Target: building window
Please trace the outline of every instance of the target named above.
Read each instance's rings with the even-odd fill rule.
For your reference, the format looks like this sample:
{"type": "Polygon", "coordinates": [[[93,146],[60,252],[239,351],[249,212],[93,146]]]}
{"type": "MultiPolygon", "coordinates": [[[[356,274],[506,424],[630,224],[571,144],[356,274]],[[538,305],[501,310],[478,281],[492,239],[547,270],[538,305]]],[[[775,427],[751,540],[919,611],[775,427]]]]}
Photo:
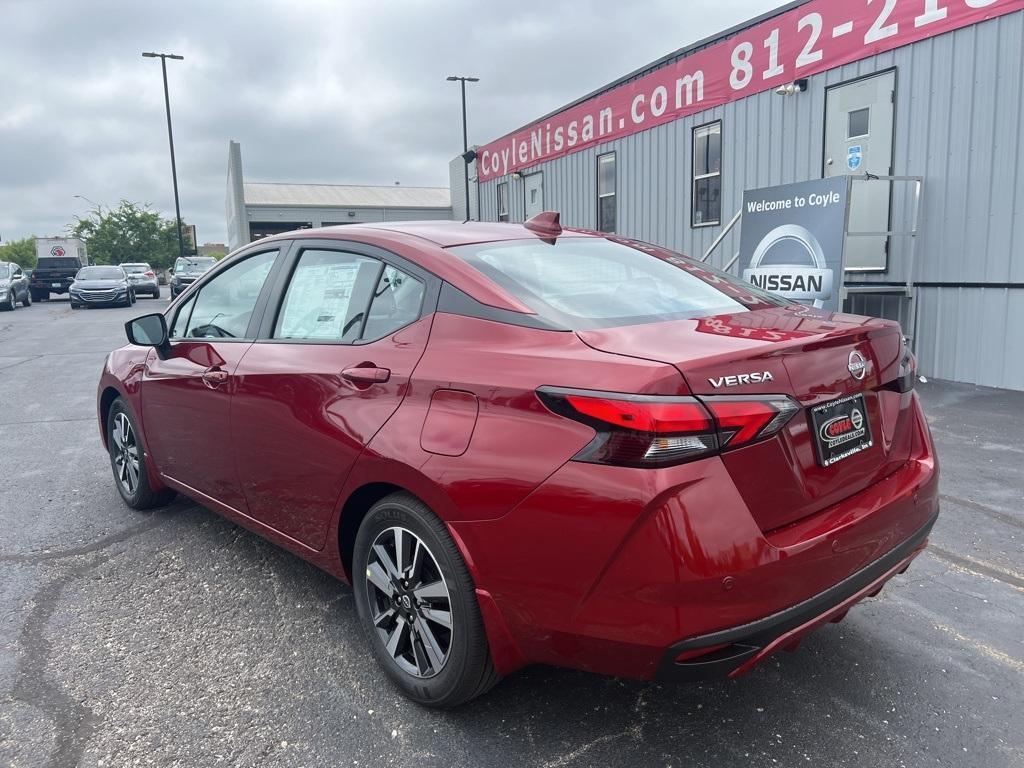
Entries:
{"type": "Polygon", "coordinates": [[[598,156],[597,161],[597,180],[598,230],[603,232],[614,233],[616,229],[616,153],[612,152],[598,156]]]}
{"type": "Polygon", "coordinates": [[[497,209],[499,222],[509,222],[509,197],[508,182],[502,182],[497,185],[497,209]]]}
{"type": "Polygon", "coordinates": [[[869,135],[870,108],[863,108],[848,112],[848,134],[847,138],[855,138],[864,137],[869,135]]]}
{"type": "Polygon", "coordinates": [[[715,225],[721,222],[721,165],[722,155],[721,132],[721,121],[695,128],[693,134],[693,201],[691,227],[697,227],[715,225]]]}

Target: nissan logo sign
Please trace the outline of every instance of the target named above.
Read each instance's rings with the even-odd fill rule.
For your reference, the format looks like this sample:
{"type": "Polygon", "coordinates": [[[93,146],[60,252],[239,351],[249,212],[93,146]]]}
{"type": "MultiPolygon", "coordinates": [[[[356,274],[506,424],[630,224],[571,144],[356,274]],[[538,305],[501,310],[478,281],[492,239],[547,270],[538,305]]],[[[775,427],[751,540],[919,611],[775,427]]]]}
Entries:
{"type": "Polygon", "coordinates": [[[849,356],[848,361],[848,370],[853,377],[858,380],[863,380],[866,374],[867,366],[867,362],[863,355],[856,351],[852,351],[849,356]]]}

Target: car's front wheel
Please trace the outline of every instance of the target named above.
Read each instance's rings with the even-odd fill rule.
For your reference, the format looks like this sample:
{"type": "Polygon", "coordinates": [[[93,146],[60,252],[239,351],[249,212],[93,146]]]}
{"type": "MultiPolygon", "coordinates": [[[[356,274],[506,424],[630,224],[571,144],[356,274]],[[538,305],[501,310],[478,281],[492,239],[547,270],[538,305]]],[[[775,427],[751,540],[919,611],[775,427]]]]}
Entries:
{"type": "Polygon", "coordinates": [[[11,290],[0,305],[0,309],[8,311],[13,311],[16,307],[16,298],[13,290],[11,290]]]}
{"type": "Polygon", "coordinates": [[[176,496],[172,490],[153,491],[150,486],[145,464],[144,449],[139,430],[133,417],[124,401],[119,397],[112,405],[107,420],[107,442],[111,466],[118,491],[128,506],[134,509],[142,510],[164,505],[176,496]]]}
{"type": "Polygon", "coordinates": [[[353,554],[353,583],[357,608],[373,652],[381,666],[408,697],[422,704],[438,707],[455,707],[489,690],[499,679],[492,662],[472,579],[445,525],[425,504],[407,493],[394,493],[372,506],[359,527],[353,554]]]}

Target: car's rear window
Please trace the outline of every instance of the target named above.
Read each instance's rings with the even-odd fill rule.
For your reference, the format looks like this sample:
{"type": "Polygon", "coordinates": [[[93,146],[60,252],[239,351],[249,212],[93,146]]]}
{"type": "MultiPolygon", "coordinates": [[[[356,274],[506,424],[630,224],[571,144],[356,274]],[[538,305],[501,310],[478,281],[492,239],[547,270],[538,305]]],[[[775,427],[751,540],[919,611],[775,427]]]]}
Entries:
{"type": "Polygon", "coordinates": [[[148,264],[124,264],[120,266],[128,273],[135,274],[144,273],[150,269],[148,264]]]}
{"type": "Polygon", "coordinates": [[[37,266],[40,268],[65,269],[78,269],[81,265],[77,258],[69,257],[39,257],[37,266]]]}
{"type": "Polygon", "coordinates": [[[454,247],[449,250],[500,285],[542,317],[560,326],[575,329],[610,327],[748,311],[752,304],[777,306],[787,303],[733,277],[680,257],[669,260],[629,245],[600,238],[567,238],[554,240],[519,240],[454,247]]]}

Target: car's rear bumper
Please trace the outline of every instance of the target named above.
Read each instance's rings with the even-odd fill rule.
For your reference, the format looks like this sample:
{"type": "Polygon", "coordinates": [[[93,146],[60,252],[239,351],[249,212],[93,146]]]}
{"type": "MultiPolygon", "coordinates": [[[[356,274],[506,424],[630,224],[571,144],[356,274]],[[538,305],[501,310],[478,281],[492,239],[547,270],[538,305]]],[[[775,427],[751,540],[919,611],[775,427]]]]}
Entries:
{"type": "Polygon", "coordinates": [[[479,589],[487,592],[524,661],[575,667],[606,674],[643,679],[741,674],[766,656],[842,613],[905,567],[923,544],[938,512],[938,470],[925,418],[916,405],[907,428],[914,431],[911,457],[894,472],[833,505],[782,528],[765,531],[758,526],[721,460],[713,458],[660,470],[643,470],[567,462],[510,513],[496,520],[458,521],[449,524],[462,544],[479,589]],[[746,645],[747,649],[722,647],[720,656],[704,655],[702,663],[724,662],[715,666],[675,665],[680,654],[713,646],[746,645]]]}
{"type": "Polygon", "coordinates": [[[680,641],[666,650],[655,677],[666,680],[689,681],[741,676],[779,650],[794,650],[804,636],[826,623],[841,621],[851,607],[863,599],[878,594],[889,579],[905,571],[913,560],[926,546],[929,534],[938,516],[938,510],[915,534],[875,561],[833,586],[794,606],[759,620],[680,641]]]}

